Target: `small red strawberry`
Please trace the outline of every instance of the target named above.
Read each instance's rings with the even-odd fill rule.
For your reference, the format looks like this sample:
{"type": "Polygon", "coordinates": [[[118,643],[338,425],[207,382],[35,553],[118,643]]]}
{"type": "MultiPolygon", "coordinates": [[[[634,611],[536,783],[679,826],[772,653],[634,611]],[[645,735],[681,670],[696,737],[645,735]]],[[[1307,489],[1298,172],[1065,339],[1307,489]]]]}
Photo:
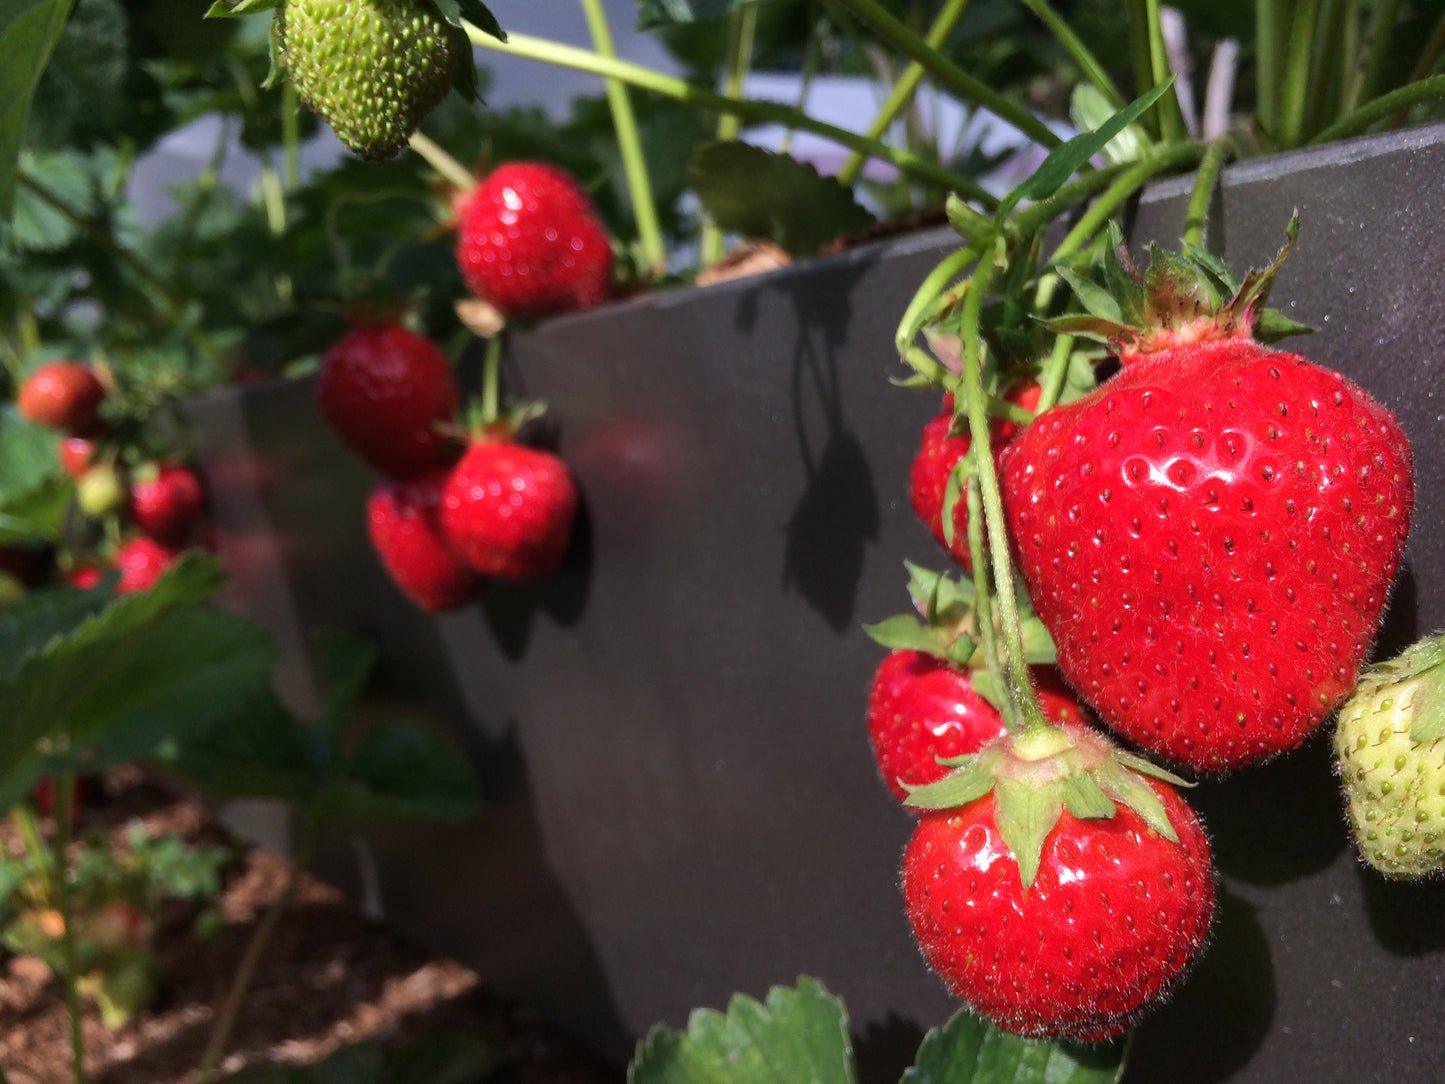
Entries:
{"type": "Polygon", "coordinates": [[[37,423],[63,430],[74,435],[84,435],[93,431],[98,420],[98,410],[105,397],[105,389],[91,368],[83,363],[68,361],[56,361],[41,365],[23,382],[16,402],[22,415],[37,423]]]}
{"type": "Polygon", "coordinates": [[[160,465],[138,470],[131,487],[131,514],[141,531],[164,546],[176,548],[187,541],[200,517],[204,502],[203,486],[197,475],[187,468],[175,465],[160,465]]]}
{"type": "Polygon", "coordinates": [[[574,480],[561,458],[547,451],[525,447],[510,438],[484,436],[475,439],[453,469],[442,493],[441,524],[444,537],[461,558],[485,576],[513,580],[541,577],[558,568],[569,543],[578,500],[574,480]]]}
{"type": "Polygon", "coordinates": [[[384,566],[403,593],[424,610],[437,613],[462,607],[480,596],[485,581],[478,572],[462,561],[442,537],[440,519],[441,490],[450,474],[443,469],[405,480],[385,480],[376,486],[368,501],[368,524],[371,541],[384,566]]]}
{"type": "Polygon", "coordinates": [[[535,162],[504,163],[456,202],[458,234],[457,264],[469,290],[509,318],[526,319],[589,307],[609,298],[612,286],[613,256],[610,240],[587,195],[572,177],[552,166],[535,162]]]}
{"type": "Polygon", "coordinates": [[[146,536],[138,536],[120,547],[115,554],[114,565],[120,572],[120,579],[116,591],[120,593],[149,590],[175,561],[178,555],[175,551],[146,536]]]}
{"type": "MultiPolygon", "coordinates": [[[[1059,664],[1070,682],[1120,734],[1163,757],[1208,774],[1228,772],[1300,745],[1350,691],[1374,636],[1404,549],[1414,502],[1411,449],[1395,417],[1357,385],[1294,354],[1273,351],[1250,337],[1288,244],[1272,267],[1235,285],[1211,257],[1190,254],[1199,265],[1158,251],[1140,285],[1121,307],[1135,322],[1081,317],[1066,329],[1111,337],[1123,369],[1091,395],[1041,414],[1002,454],[1002,489],[1009,527],[1035,608],[1057,643],[1059,664]],[[1237,292],[1221,305],[1218,281],[1237,292]]],[[[1111,279],[1128,280],[1117,262],[1111,279]]]]}
{"type": "Polygon", "coordinates": [[[88,590],[98,585],[105,575],[105,571],[102,567],[87,564],[74,567],[64,574],[67,581],[74,586],[83,590],[88,590]]]}
{"type": "Polygon", "coordinates": [[[57,454],[63,470],[72,478],[79,479],[90,467],[94,461],[96,450],[96,442],[89,438],[73,436],[68,436],[61,439],[57,446],[57,454]]]}
{"type": "MultiPolygon", "coordinates": [[[[945,537],[943,513],[949,479],[971,448],[971,439],[967,432],[954,433],[956,425],[962,424],[955,414],[954,395],[945,392],[941,412],[924,426],[920,447],[910,466],[910,501],[915,512],[939,544],[965,569],[972,570],[969,551],[967,503],[962,498],[954,504],[952,542],[945,537]]],[[[1038,381],[1028,379],[1018,384],[1004,398],[1030,412],[1037,407],[1042,391],[1038,381]]],[[[1002,449],[1019,431],[1018,424],[996,417],[990,424],[990,441],[996,459],[1002,449]]]]}
{"type": "Polygon", "coordinates": [[[922,817],[905,852],[902,879],[907,915],[925,958],[951,990],[979,1014],[1007,1032],[1030,1037],[1103,1041],[1119,1035],[1164,999],[1201,953],[1213,914],[1214,886],[1209,845],[1196,816],[1168,782],[1136,773],[1142,762],[1113,750],[1102,736],[1082,727],[1045,727],[995,741],[951,776],[913,793],[909,800],[932,810],[922,817]]]}
{"type": "Polygon", "coordinates": [[[447,358],[435,344],[394,323],[356,326],[326,353],[318,379],[317,398],[320,409],[346,444],[375,470],[389,477],[407,477],[445,464],[454,456],[451,442],[438,428],[453,421],[460,405],[460,393],[447,358]]]}

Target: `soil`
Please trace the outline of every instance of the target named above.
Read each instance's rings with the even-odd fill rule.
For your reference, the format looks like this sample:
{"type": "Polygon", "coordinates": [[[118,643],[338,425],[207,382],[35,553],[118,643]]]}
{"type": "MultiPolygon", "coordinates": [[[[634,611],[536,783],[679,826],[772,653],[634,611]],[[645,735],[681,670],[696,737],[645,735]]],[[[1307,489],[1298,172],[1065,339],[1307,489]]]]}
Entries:
{"type": "MultiPolygon", "coordinates": [[[[447,1033],[484,1046],[498,1068],[476,1079],[493,1084],[620,1084],[624,1069],[604,1064],[578,1045],[487,993],[480,976],[453,960],[438,958],[360,914],[338,891],[312,878],[304,878],[258,967],[220,1069],[222,1076],[269,1067],[314,1066],[352,1044],[369,1043],[392,1052],[421,1037],[447,1033]]],[[[196,921],[204,905],[174,903],[157,915],[156,949],[164,979],[156,1003],[118,1030],[108,1032],[91,1004],[84,1008],[83,1035],[90,1084],[196,1084],[199,1062],[250,936],[289,878],[289,866],[273,855],[231,840],[200,802],[176,794],[133,769],[107,776],[100,795],[81,812],[82,829],[104,828],[118,847],[128,824],[138,819],[152,836],[171,832],[191,843],[224,844],[236,850],[205,935],[196,921]]],[[[33,957],[9,956],[0,963],[0,1067],[11,1084],[70,1084],[70,1024],[60,981],[33,957]]],[[[7,820],[0,835],[8,854],[19,854],[18,836],[7,820]]]]}

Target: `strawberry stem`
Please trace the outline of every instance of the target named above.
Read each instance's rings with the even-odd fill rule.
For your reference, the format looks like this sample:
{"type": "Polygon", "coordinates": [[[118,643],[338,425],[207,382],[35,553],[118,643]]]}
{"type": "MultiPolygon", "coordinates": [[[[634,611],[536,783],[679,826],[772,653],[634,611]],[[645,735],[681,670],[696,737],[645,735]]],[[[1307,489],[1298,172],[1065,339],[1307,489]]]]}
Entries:
{"type": "Polygon", "coordinates": [[[1061,334],[1056,337],[1051,355],[1041,374],[1041,392],[1036,408],[1035,417],[1056,404],[1061,396],[1067,377],[1068,366],[1072,353],[1075,340],[1072,335],[1061,334]]]}
{"type": "Polygon", "coordinates": [[[1013,718],[1029,730],[1048,726],[1029,677],[998,478],[990,451],[990,439],[982,380],[980,319],[983,299],[990,286],[994,270],[993,259],[981,259],[968,284],[962,308],[963,369],[962,396],[968,419],[972,449],[987,534],[1006,665],[1004,682],[1013,718]]]}
{"type": "MultiPolygon", "coordinates": [[[[734,7],[730,17],[726,58],[727,69],[724,87],[728,97],[739,97],[751,60],[757,16],[757,4],[745,3],[734,7]]],[[[704,216],[699,243],[699,262],[704,268],[720,261],[724,254],[724,238],[722,229],[709,217],[704,216]]],[[[723,142],[736,141],[742,124],[735,114],[724,113],[719,116],[716,129],[716,138],[723,142]]]]}
{"type": "MultiPolygon", "coordinates": [[[[913,60],[896,81],[889,95],[875,116],[866,133],[869,139],[880,139],[901,112],[913,99],[919,84],[926,73],[923,65],[917,60],[913,60]]],[[[943,47],[968,5],[968,0],[947,0],[930,27],[924,40],[929,48],[936,51],[943,47]]],[[[850,186],[858,179],[865,161],[865,155],[855,150],[836,176],[842,184],[850,186]]]]}
{"type": "Polygon", "coordinates": [[[469,24],[466,31],[473,44],[492,50],[616,79],[636,87],[706,109],[731,113],[749,123],[774,123],[823,136],[847,148],[886,161],[913,178],[954,190],[991,208],[997,205],[998,199],[971,178],[943,167],[921,155],[889,146],[878,141],[816,119],[795,107],[779,102],[729,97],[637,64],[598,55],[590,51],[515,32],[509,34],[506,44],[469,24]]]}
{"type": "MultiPolygon", "coordinates": [[[[976,600],[975,604],[980,642],[986,667],[990,673],[999,674],[1003,669],[998,647],[992,610],[992,596],[989,590],[988,569],[984,546],[985,518],[979,481],[976,476],[969,478],[967,489],[968,542],[976,600]]],[[[1008,703],[1010,710],[1005,713],[1005,720],[1011,727],[1019,725],[1019,720],[1013,716],[1011,699],[1008,703]]]]}
{"type": "MultiPolygon", "coordinates": [[[[654,272],[665,268],[667,259],[657,215],[649,173],[627,87],[619,79],[609,78],[604,83],[644,259],[654,272]]],[[[596,52],[600,56],[615,59],[616,53],[605,11],[598,0],[581,0],[596,52]]]]}
{"type": "Polygon", "coordinates": [[[492,336],[487,340],[484,356],[482,376],[482,398],[480,423],[484,427],[490,427],[498,420],[500,407],[500,396],[499,391],[502,336],[498,334],[492,336]]]}
{"type": "Polygon", "coordinates": [[[1209,207],[1220,172],[1231,150],[1231,144],[1227,137],[1222,136],[1210,142],[1205,150],[1196,174],[1187,209],[1183,239],[1186,244],[1203,245],[1209,207]]]}
{"type": "Polygon", "coordinates": [[[1359,108],[1335,124],[1318,133],[1309,140],[1310,144],[1328,143],[1360,134],[1376,123],[1396,112],[1405,110],[1416,104],[1427,101],[1445,99],[1445,75],[1437,75],[1396,89],[1359,108]]]}
{"type": "Polygon", "coordinates": [[[470,171],[433,140],[418,130],[413,132],[408,141],[410,149],[447,180],[462,191],[467,191],[476,183],[476,179],[470,171]]]}

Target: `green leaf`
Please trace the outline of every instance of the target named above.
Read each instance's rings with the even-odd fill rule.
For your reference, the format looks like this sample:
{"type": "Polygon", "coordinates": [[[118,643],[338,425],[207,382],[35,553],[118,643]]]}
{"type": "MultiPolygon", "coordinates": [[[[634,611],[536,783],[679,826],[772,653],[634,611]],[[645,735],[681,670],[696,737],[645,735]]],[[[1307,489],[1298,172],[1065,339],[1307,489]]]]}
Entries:
{"type": "Polygon", "coordinates": [[[954,766],[954,770],[935,782],[919,786],[906,786],[909,792],[905,804],[916,809],[949,809],[965,806],[989,793],[995,786],[995,770],[1000,756],[987,750],[983,753],[969,755],[947,763],[954,766]]]}
{"type": "Polygon", "coordinates": [[[707,1009],[693,1011],[683,1034],[658,1025],[639,1045],[627,1073],[628,1084],[843,1084],[854,1084],[855,1073],[846,1013],[842,1003],[814,979],[802,977],[796,988],[774,987],[763,1004],[741,994],[731,999],[726,1015],[707,1009]]]}
{"type": "Polygon", "coordinates": [[[1094,780],[1106,795],[1134,811],[1152,828],[1162,836],[1174,842],[1178,842],[1178,836],[1168,817],[1167,811],[1158,793],[1145,779],[1123,764],[1117,755],[1090,771],[1094,780]]]}
{"type": "MultiPolygon", "coordinates": [[[[1074,88],[1070,103],[1070,115],[1075,127],[1081,131],[1098,129],[1108,122],[1113,112],[1109,100],[1091,83],[1080,83],[1074,88]]],[[[1148,137],[1140,127],[1131,124],[1125,126],[1101,149],[1107,161],[1113,166],[1137,161],[1148,152],[1150,144],[1148,137]]]]}
{"type": "Polygon", "coordinates": [[[694,22],[701,20],[717,18],[727,14],[741,4],[753,0],[639,0],[639,12],[636,26],[638,30],[644,30],[694,22]]]}
{"type": "Polygon", "coordinates": [[[204,13],[205,18],[239,17],[271,11],[281,5],[281,0],[224,0],[214,0],[213,5],[204,13]]]}
{"type": "Polygon", "coordinates": [[[404,720],[384,723],[370,730],[334,779],[329,779],[314,798],[314,810],[321,815],[373,820],[456,822],[466,821],[476,814],[479,805],[476,781],[463,756],[420,723],[404,720]]]}
{"type": "Polygon", "coordinates": [[[941,646],[938,636],[913,616],[908,614],[898,614],[874,624],[863,626],[863,631],[878,644],[891,650],[913,650],[935,655],[939,654],[941,646]]]}
{"type": "Polygon", "coordinates": [[[1026,660],[1029,664],[1040,665],[1051,665],[1057,662],[1056,647],[1046,627],[1040,619],[1035,616],[1028,616],[1021,619],[1021,631],[1026,660]]]}
{"type": "Polygon", "coordinates": [[[0,510],[34,496],[37,491],[63,475],[56,452],[58,438],[55,431],[24,419],[12,403],[0,407],[0,510]]]}
{"type": "Polygon", "coordinates": [[[1024,200],[1039,201],[1053,195],[1083,165],[1159,99],[1174,84],[1172,77],[1145,93],[1094,130],[1081,133],[1052,150],[1036,172],[1018,186],[1004,198],[997,213],[1001,217],[1016,204],[1024,200]]]}
{"type": "Polygon", "coordinates": [[[1087,773],[1075,773],[1066,777],[1063,782],[1063,800],[1066,809],[1077,819],[1107,819],[1115,815],[1116,806],[1087,773]]]}
{"type": "Polygon", "coordinates": [[[721,228],[748,238],[770,240],[795,256],[810,256],[835,238],[860,231],[875,221],[872,215],[857,203],[851,190],[831,177],[822,177],[812,165],[739,141],[723,141],[702,145],[695,151],[688,168],[689,182],[710,218],[721,228]]]}
{"type": "Polygon", "coordinates": [[[453,26],[462,27],[463,21],[468,22],[489,35],[505,43],[508,39],[494,15],[481,0],[433,0],[445,20],[453,26]]]}
{"type": "Polygon", "coordinates": [[[112,590],[103,586],[84,591],[68,586],[55,586],[29,592],[23,597],[0,608],[0,680],[9,680],[28,658],[43,651],[51,641],[64,636],[105,608],[112,600],[112,590]]]}
{"type": "Polygon", "coordinates": [[[1265,309],[1259,314],[1255,324],[1253,336],[1260,343],[1270,344],[1294,335],[1314,333],[1317,329],[1309,325],[1293,320],[1277,310],[1265,309]]]}
{"type": "Polygon", "coordinates": [[[41,74],[64,27],[71,8],[71,0],[8,0],[0,10],[0,223],[8,222],[11,214],[20,148],[33,95],[41,74]]]}
{"type": "Polygon", "coordinates": [[[1032,884],[1039,869],[1042,849],[1049,834],[1057,824],[1063,810],[1062,787],[1021,782],[1005,776],[998,779],[995,788],[995,819],[1001,837],[1017,861],[1023,887],[1026,891],[1032,884]]]}
{"type": "Polygon", "coordinates": [[[1121,1041],[1104,1044],[1078,1044],[1024,1039],[1002,1031],[963,1008],[942,1028],[931,1029],[925,1036],[913,1066],[904,1073],[900,1084],[1115,1084],[1123,1073],[1126,1044],[1121,1041]]]}
{"type": "Polygon", "coordinates": [[[339,747],[343,732],[351,718],[360,695],[375,666],[378,656],[375,644],[361,635],[341,629],[326,629],[316,637],[318,664],[325,686],[325,702],[320,722],[323,730],[334,747],[339,747]]]}
{"type": "Polygon", "coordinates": [[[1059,266],[1056,271],[1065,281],[1076,298],[1090,316],[1114,324],[1123,324],[1123,315],[1117,301],[1108,290],[1068,266],[1059,266]]]}

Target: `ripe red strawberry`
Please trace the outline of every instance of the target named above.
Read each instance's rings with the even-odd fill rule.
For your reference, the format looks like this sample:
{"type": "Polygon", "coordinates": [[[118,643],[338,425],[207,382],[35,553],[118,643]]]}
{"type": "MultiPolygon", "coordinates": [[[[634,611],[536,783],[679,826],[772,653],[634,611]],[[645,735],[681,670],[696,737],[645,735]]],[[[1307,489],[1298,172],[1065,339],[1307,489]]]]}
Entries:
{"type": "Polygon", "coordinates": [[[328,350],[318,378],[317,397],[320,409],[346,444],[377,472],[394,477],[408,477],[447,463],[453,456],[453,445],[437,427],[453,421],[460,404],[460,392],[445,355],[435,344],[396,324],[358,325],[328,350]]]}
{"type": "Polygon", "coordinates": [[[68,436],[61,439],[57,446],[57,454],[63,470],[72,478],[79,479],[91,466],[95,456],[96,448],[95,441],[84,437],[68,436]]]}
{"type": "Polygon", "coordinates": [[[514,162],[501,165],[459,200],[456,207],[458,232],[457,263],[468,289],[510,318],[525,319],[589,307],[607,299],[612,291],[613,254],[610,239],[585,192],[569,175],[550,165],[533,162],[514,162]]]}
{"type": "Polygon", "coordinates": [[[514,580],[534,578],[549,574],[560,564],[568,545],[577,505],[577,491],[569,470],[559,457],[547,451],[525,447],[511,440],[482,437],[474,441],[453,469],[442,492],[441,527],[448,544],[472,567],[486,576],[514,580]]]}
{"type": "Polygon", "coordinates": [[[1195,814],[1167,782],[1134,774],[1100,735],[1069,727],[1001,739],[933,789],[957,786],[970,772],[988,774],[985,793],[965,785],[963,802],[950,801],[923,816],[905,852],[902,878],[907,914],[924,956],[952,991],[999,1028],[1022,1036],[1102,1041],[1120,1034],[1163,999],[1199,956],[1208,933],[1215,899],[1209,844],[1195,814]]]}
{"type": "Polygon", "coordinates": [[[193,471],[181,466],[163,465],[138,473],[131,486],[131,514],[141,531],[164,546],[175,548],[185,543],[194,529],[203,509],[204,495],[201,481],[193,471]]]}
{"type": "Polygon", "coordinates": [[[65,573],[66,580],[75,587],[85,590],[95,587],[101,581],[105,574],[105,570],[99,566],[91,565],[79,565],[65,573]]]}
{"type": "Polygon", "coordinates": [[[70,361],[56,361],[41,365],[23,382],[16,402],[22,415],[38,423],[60,429],[75,435],[84,435],[94,430],[98,419],[98,410],[105,397],[105,389],[90,367],[82,363],[70,361]]]}
{"type": "MultiPolygon", "coordinates": [[[[900,800],[908,798],[908,787],[934,782],[949,773],[937,760],[977,752],[988,742],[1008,733],[1002,714],[974,688],[972,672],[926,652],[906,649],[890,652],[876,671],[870,691],[867,720],[870,739],[883,781],[900,800]]],[[[1053,667],[1031,667],[1037,692],[1046,717],[1060,723],[1081,723],[1084,715],[1053,667]]]]}
{"type": "Polygon", "coordinates": [[[120,579],[116,589],[118,593],[149,590],[176,560],[178,555],[175,551],[146,536],[138,536],[120,547],[115,554],[114,565],[120,572],[120,579]]]}
{"type": "Polygon", "coordinates": [[[1357,385],[1294,354],[1272,351],[1250,337],[1275,266],[1250,278],[1221,311],[1212,292],[1189,282],[1185,260],[1157,253],[1132,311],[1163,317],[1166,326],[1140,329],[1093,320],[1095,330],[1110,330],[1123,370],[1083,399],[1045,412],[1002,454],[1003,496],[1011,533],[1035,608],[1056,642],[1059,664],[1072,685],[1125,737],[1172,761],[1209,773],[1224,773],[1300,745],[1349,693],[1376,630],[1403,551],[1413,506],[1412,452],[1395,418],[1357,385]]]}
{"type": "Polygon", "coordinates": [[[369,536],[379,557],[398,587],[417,605],[432,613],[460,608],[479,596],[483,588],[483,578],[459,558],[442,537],[440,522],[441,490],[449,476],[446,470],[437,470],[408,480],[385,480],[376,486],[368,501],[369,536]]]}
{"type": "MultiPolygon", "coordinates": [[[[971,437],[965,432],[950,436],[955,426],[954,399],[952,393],[945,393],[941,412],[924,426],[920,447],[910,466],[910,501],[915,512],[936,540],[963,568],[971,570],[972,564],[969,552],[967,502],[961,498],[954,504],[952,544],[946,539],[943,526],[943,511],[948,481],[958,463],[967,455],[971,445],[971,437]]],[[[1026,410],[1036,410],[1043,389],[1036,381],[1029,379],[1017,385],[1005,398],[1026,410]]],[[[1017,434],[1019,427],[1012,422],[995,417],[990,424],[990,442],[996,458],[1004,446],[1017,434]]]]}

